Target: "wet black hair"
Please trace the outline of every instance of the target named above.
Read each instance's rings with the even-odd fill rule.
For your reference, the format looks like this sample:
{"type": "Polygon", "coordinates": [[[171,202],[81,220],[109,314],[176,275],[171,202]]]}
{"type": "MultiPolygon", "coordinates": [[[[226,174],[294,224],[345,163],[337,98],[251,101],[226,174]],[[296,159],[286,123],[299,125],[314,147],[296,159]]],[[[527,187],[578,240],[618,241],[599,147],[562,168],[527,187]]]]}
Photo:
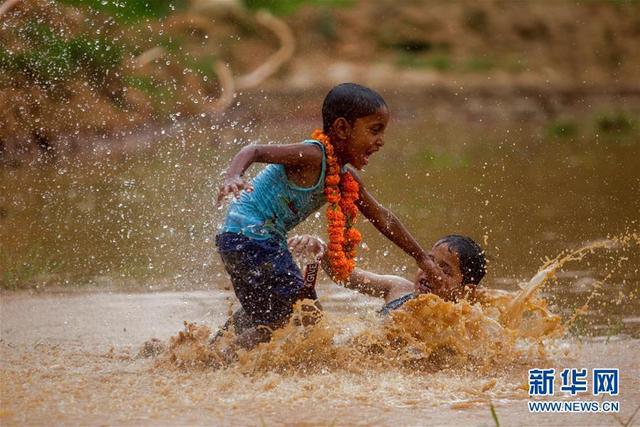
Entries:
{"type": "Polygon", "coordinates": [[[323,132],[328,133],[335,120],[341,117],[345,118],[349,124],[353,125],[356,119],[368,116],[375,113],[382,107],[387,107],[386,103],[380,94],[369,88],[353,83],[342,83],[331,89],[324,99],[322,110],[323,126],[323,132]]]}
{"type": "Polygon", "coordinates": [[[436,245],[447,244],[450,251],[454,251],[458,255],[460,263],[460,269],[463,276],[463,285],[468,284],[478,285],[480,281],[486,273],[486,260],[483,249],[474,241],[470,237],[458,235],[447,235],[437,241],[436,245]]]}

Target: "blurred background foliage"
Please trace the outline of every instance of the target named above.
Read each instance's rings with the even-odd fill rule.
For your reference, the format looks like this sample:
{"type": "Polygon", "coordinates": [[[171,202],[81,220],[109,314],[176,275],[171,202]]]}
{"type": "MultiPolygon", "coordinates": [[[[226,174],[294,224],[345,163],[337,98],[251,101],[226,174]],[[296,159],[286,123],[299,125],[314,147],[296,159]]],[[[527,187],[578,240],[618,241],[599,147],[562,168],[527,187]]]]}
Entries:
{"type": "Polygon", "coordinates": [[[103,12],[113,17],[119,21],[126,23],[136,22],[147,19],[157,19],[162,18],[175,11],[180,10],[184,10],[187,6],[186,0],[156,0],[152,1],[138,0],[117,0],[113,1],[105,0],[62,0],[61,3],[67,4],[73,6],[86,8],[91,13],[103,12]]]}
{"type": "MultiPolygon", "coordinates": [[[[479,86],[496,86],[506,90],[524,85],[545,88],[636,88],[640,67],[640,6],[637,0],[586,0],[575,2],[512,2],[499,0],[443,2],[432,0],[393,1],[321,0],[22,0],[3,14],[0,34],[0,160],[13,162],[38,156],[40,152],[61,149],[60,140],[73,136],[102,136],[122,134],[150,124],[200,115],[215,115],[211,105],[223,92],[216,64],[225,63],[234,77],[253,72],[281,47],[277,37],[258,20],[259,11],[266,10],[282,19],[294,36],[296,48],[292,58],[265,82],[273,90],[297,90],[329,86],[339,81],[356,80],[383,88],[400,84],[448,88],[453,81],[479,86]]],[[[573,127],[553,126],[559,114],[543,106],[543,116],[550,121],[550,135],[571,135],[573,127]]],[[[608,129],[633,129],[633,120],[603,121],[599,126],[608,129]]]]}

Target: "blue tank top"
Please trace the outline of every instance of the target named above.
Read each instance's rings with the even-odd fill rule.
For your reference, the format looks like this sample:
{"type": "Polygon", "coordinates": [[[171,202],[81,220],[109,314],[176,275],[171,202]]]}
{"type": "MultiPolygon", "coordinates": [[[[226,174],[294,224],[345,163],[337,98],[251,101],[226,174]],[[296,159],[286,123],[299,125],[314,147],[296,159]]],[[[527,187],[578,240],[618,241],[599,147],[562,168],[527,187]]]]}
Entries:
{"type": "Polygon", "coordinates": [[[286,244],[287,232],[293,228],[322,206],[327,201],[324,192],[324,184],[326,164],[326,157],[324,147],[319,141],[307,139],[304,143],[317,145],[322,151],[322,160],[321,173],[318,180],[314,186],[305,188],[300,187],[289,181],[283,164],[268,164],[252,181],[254,192],[242,191],[240,199],[233,199],[229,206],[225,221],[218,231],[238,233],[250,238],[260,240],[274,238],[286,244]]]}

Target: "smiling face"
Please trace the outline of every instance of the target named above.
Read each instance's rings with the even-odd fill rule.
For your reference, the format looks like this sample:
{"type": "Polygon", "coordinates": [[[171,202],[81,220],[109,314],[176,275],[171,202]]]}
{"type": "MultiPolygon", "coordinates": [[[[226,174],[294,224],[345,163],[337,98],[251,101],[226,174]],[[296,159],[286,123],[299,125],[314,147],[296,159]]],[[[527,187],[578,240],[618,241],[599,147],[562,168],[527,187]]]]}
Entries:
{"type": "Polygon", "coordinates": [[[368,163],[369,157],[380,149],[384,144],[384,135],[389,119],[389,113],[387,108],[383,106],[373,114],[356,119],[350,128],[348,134],[345,139],[346,143],[342,145],[340,155],[344,163],[349,163],[360,170],[368,163]]]}
{"type": "Polygon", "coordinates": [[[417,294],[426,293],[432,293],[445,300],[452,301],[456,301],[464,294],[463,277],[460,266],[460,260],[458,254],[454,251],[445,243],[436,244],[427,255],[440,267],[444,274],[443,280],[439,284],[435,285],[428,282],[425,273],[421,270],[419,270],[415,280],[415,290],[417,294]]]}

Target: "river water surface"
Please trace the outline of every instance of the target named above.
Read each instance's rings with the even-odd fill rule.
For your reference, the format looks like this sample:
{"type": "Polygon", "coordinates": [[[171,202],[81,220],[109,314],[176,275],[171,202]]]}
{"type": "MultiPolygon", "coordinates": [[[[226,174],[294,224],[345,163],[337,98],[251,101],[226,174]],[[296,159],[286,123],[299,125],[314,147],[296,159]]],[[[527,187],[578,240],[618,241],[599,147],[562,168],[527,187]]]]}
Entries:
{"type": "MultiPolygon", "coordinates": [[[[190,321],[214,329],[224,321],[234,298],[211,241],[224,213],[212,203],[225,166],[233,154],[246,143],[294,143],[310,133],[313,122],[292,120],[285,130],[273,122],[239,123],[225,129],[183,125],[158,133],[149,151],[55,160],[33,167],[0,170],[0,268],[5,289],[28,288],[2,292],[1,421],[11,424],[88,423],[144,424],[169,423],[194,424],[383,424],[464,423],[492,425],[490,402],[504,424],[615,424],[612,414],[534,415],[527,413],[526,370],[535,367],[617,367],[621,369],[621,420],[627,420],[640,403],[638,355],[640,331],[640,251],[634,243],[596,251],[563,266],[538,294],[563,326],[552,333],[537,333],[533,341],[520,338],[499,350],[479,345],[496,337],[470,342],[486,352],[469,360],[433,358],[424,363],[404,363],[417,350],[403,347],[403,363],[388,365],[356,342],[365,336],[378,341],[380,330],[395,337],[373,314],[383,302],[347,291],[321,279],[318,291],[326,313],[326,323],[309,344],[287,338],[279,348],[263,349],[267,354],[288,356],[277,360],[249,354],[239,366],[221,370],[199,365],[181,367],[138,356],[138,349],[153,336],[165,343],[190,321]],[[343,362],[306,364],[290,354],[313,354],[343,362]],[[348,363],[346,355],[363,358],[348,363]]],[[[640,145],[635,135],[601,135],[585,117],[579,134],[570,138],[550,136],[542,123],[461,123],[438,120],[428,110],[398,112],[392,119],[384,148],[372,158],[362,176],[372,194],[394,211],[426,248],[445,233],[469,234],[485,248],[490,262],[484,287],[514,292],[543,266],[547,258],[608,237],[637,233],[640,208],[640,145]]],[[[414,278],[415,265],[364,221],[360,224],[365,244],[360,251],[362,268],[414,278]]],[[[312,217],[296,231],[324,234],[323,216],[312,217]]],[[[430,315],[437,317],[462,308],[440,307],[430,315]]],[[[478,318],[496,318],[488,308],[478,318]]],[[[472,353],[456,349],[453,355],[472,353]]]]}

